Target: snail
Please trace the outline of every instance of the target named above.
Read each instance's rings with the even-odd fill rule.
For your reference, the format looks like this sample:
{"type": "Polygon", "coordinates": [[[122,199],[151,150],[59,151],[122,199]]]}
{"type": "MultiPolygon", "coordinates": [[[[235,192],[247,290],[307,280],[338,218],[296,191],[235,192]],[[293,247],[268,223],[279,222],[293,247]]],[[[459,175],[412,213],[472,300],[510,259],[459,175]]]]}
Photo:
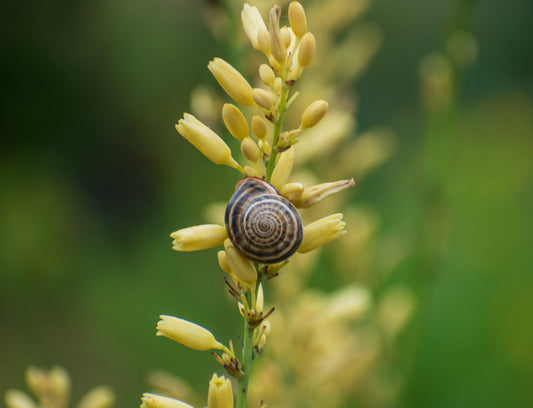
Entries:
{"type": "Polygon", "coordinates": [[[225,212],[225,225],[229,238],[233,244],[244,256],[253,261],[267,264],[278,263],[288,258],[296,252],[303,240],[303,230],[301,216],[293,204],[281,196],[271,184],[259,178],[248,177],[242,179],[237,183],[235,191],[229,202],[225,212]]]}

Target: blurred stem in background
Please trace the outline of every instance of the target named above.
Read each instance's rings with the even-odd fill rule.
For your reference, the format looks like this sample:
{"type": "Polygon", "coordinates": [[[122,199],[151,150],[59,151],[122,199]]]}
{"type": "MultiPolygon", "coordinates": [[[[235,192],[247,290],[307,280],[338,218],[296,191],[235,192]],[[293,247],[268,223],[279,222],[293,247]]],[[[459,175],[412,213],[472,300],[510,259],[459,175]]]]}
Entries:
{"type": "Polygon", "coordinates": [[[452,5],[441,51],[424,56],[420,66],[420,74],[422,103],[425,114],[425,126],[419,176],[420,208],[415,240],[418,250],[418,256],[416,268],[415,286],[419,286],[420,295],[427,293],[426,288],[445,261],[447,254],[450,226],[450,211],[446,188],[458,112],[460,108],[460,100],[464,71],[473,61],[478,53],[475,40],[468,30],[476,0],[457,0],[452,5]]]}

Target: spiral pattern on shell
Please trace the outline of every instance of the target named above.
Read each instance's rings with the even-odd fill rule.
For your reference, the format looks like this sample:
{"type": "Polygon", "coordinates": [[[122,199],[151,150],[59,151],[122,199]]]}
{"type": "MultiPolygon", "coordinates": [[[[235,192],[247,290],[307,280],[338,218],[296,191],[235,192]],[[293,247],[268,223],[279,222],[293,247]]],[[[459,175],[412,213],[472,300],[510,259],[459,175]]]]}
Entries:
{"type": "Polygon", "coordinates": [[[252,261],[269,264],[281,262],[295,253],[301,244],[303,237],[302,221],[299,213],[292,203],[282,197],[272,185],[259,178],[248,177],[241,180],[237,183],[235,192],[228,204],[225,214],[225,224],[228,235],[232,243],[241,253],[252,261]]]}

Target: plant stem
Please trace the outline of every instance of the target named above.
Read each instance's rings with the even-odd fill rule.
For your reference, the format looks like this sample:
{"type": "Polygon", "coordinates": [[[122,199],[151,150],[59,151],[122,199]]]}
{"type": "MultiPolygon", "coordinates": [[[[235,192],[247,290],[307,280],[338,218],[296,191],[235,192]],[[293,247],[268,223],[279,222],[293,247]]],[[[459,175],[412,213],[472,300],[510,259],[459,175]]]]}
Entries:
{"type": "Polygon", "coordinates": [[[270,182],[274,168],[276,163],[276,159],[278,154],[277,146],[279,139],[283,122],[284,115],[285,113],[289,88],[285,83],[282,88],[279,106],[278,107],[278,119],[275,124],[272,145],[272,150],[270,158],[268,162],[267,173],[267,181],[270,182]]]}
{"type": "Polygon", "coordinates": [[[248,388],[248,384],[251,370],[253,351],[253,338],[254,328],[250,327],[244,318],[243,348],[242,349],[242,358],[241,362],[243,370],[245,374],[238,382],[238,386],[236,398],[236,408],[246,408],[246,403],[248,388]]]}

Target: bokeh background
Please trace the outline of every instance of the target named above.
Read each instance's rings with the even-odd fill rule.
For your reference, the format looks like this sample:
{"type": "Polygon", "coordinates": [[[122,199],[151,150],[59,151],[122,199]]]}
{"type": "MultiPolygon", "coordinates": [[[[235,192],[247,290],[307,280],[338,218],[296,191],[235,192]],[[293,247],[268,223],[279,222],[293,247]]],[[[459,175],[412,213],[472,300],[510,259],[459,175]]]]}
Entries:
{"type": "MultiPolygon", "coordinates": [[[[73,401],[94,385],[109,384],[117,393],[117,407],[137,406],[150,369],[161,369],[180,375],[204,393],[212,371],[218,368],[208,353],[198,353],[154,336],[159,313],[181,316],[211,328],[223,340],[241,331],[232,305],[225,294],[214,250],[180,255],[170,250],[170,231],[202,222],[205,204],[228,198],[237,179],[235,171],[210,164],[174,131],[173,125],[189,107],[191,90],[201,84],[216,85],[205,66],[215,56],[230,58],[229,47],[205,27],[207,2],[176,0],[97,0],[93,1],[7,2],[1,6],[2,90],[0,169],[0,393],[11,387],[24,388],[24,370],[29,365],[66,367],[73,380],[73,401]]],[[[405,284],[415,292],[418,306],[410,323],[401,336],[391,363],[403,379],[397,407],[533,407],[533,25],[533,3],[529,0],[409,0],[374,0],[360,21],[374,22],[384,35],[380,50],[352,88],[357,97],[358,132],[382,124],[396,133],[396,152],[386,163],[358,182],[349,200],[373,207],[381,219],[375,239],[396,234],[412,248],[387,280],[370,280],[372,291],[378,295],[391,282],[405,284]],[[428,107],[423,95],[423,77],[434,53],[446,51],[449,28],[465,28],[475,39],[475,58],[466,67],[454,67],[453,95],[445,109],[428,107]]],[[[314,279],[311,284],[330,289],[337,285],[329,279],[314,279]]],[[[327,272],[319,267],[313,273],[319,277],[327,272]]]]}

